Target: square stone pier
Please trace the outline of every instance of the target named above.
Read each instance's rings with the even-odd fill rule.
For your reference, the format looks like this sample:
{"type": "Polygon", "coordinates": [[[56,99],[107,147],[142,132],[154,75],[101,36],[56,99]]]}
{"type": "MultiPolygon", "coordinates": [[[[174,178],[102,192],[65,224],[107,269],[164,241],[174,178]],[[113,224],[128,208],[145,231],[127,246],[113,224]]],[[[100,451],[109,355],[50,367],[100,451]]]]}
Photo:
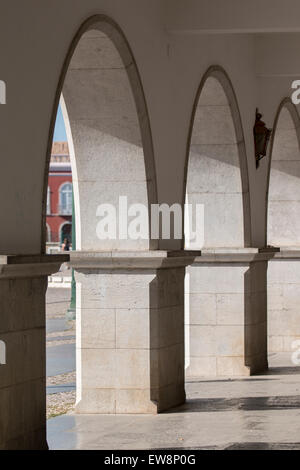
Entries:
{"type": "Polygon", "coordinates": [[[62,263],[68,261],[69,255],[0,255],[0,449],[4,450],[15,449],[47,449],[46,432],[46,347],[45,322],[45,298],[48,276],[58,271],[62,263]]]}
{"type": "Polygon", "coordinates": [[[186,339],[186,376],[230,376],[251,375],[268,369],[267,352],[267,270],[268,260],[274,256],[274,249],[241,248],[235,249],[223,249],[203,249],[200,256],[195,258],[194,264],[187,268],[186,283],[186,308],[185,317],[186,339]]]}
{"type": "Polygon", "coordinates": [[[71,265],[76,270],[77,300],[77,390],[76,413],[158,413],[185,402],[184,377],[184,286],[185,266],[193,262],[196,253],[183,252],[150,251],[144,252],[86,252],[79,251],[71,253],[71,265]]]}
{"type": "Polygon", "coordinates": [[[294,247],[281,247],[280,252],[276,253],[269,265],[268,270],[268,329],[269,353],[280,352],[295,353],[298,362],[299,353],[300,337],[299,304],[300,306],[300,247],[294,247]]]}

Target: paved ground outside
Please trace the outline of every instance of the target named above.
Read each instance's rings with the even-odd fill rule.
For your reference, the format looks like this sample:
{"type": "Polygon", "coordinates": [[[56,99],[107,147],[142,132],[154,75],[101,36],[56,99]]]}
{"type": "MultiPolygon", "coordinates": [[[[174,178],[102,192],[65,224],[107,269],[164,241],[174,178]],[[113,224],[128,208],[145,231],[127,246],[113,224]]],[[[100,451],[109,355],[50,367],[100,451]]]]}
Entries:
{"type": "Polygon", "coordinates": [[[46,329],[47,351],[46,371],[47,373],[47,418],[53,417],[73,410],[75,399],[75,321],[66,321],[66,313],[70,304],[71,290],[64,288],[48,288],[46,299],[46,329]]]}
{"type": "MultiPolygon", "coordinates": [[[[289,355],[272,354],[269,359],[270,369],[266,374],[247,378],[243,377],[231,379],[225,378],[189,380],[186,384],[187,400],[186,404],[171,411],[154,416],[148,415],[81,415],[67,414],[48,419],[48,443],[50,449],[215,449],[300,449],[300,368],[293,365],[289,355]]],[[[62,369],[67,368],[69,359],[62,359],[62,369]]],[[[56,347],[57,358],[63,350],[56,347]]]]}
{"type": "Polygon", "coordinates": [[[203,379],[189,380],[186,384],[187,400],[186,404],[171,411],[156,416],[140,415],[72,415],[75,401],[75,322],[67,321],[65,315],[70,303],[70,289],[49,288],[47,292],[47,409],[48,423],[48,442],[50,449],[222,449],[300,449],[300,368],[293,365],[289,354],[272,354],[269,358],[270,369],[267,374],[252,377],[203,379]]]}

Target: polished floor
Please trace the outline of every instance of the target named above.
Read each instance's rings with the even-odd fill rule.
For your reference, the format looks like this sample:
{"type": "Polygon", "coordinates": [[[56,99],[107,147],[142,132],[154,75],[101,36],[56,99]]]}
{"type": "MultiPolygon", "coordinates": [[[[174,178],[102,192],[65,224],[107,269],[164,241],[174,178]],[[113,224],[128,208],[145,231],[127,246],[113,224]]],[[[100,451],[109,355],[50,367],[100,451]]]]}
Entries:
{"type": "Polygon", "coordinates": [[[169,412],[154,416],[143,415],[65,415],[50,419],[48,423],[48,443],[50,449],[118,449],[122,450],[137,449],[300,449],[300,366],[294,366],[289,354],[272,354],[269,359],[270,368],[267,374],[245,378],[235,378],[199,379],[189,380],[186,384],[187,400],[186,404],[169,412]]]}

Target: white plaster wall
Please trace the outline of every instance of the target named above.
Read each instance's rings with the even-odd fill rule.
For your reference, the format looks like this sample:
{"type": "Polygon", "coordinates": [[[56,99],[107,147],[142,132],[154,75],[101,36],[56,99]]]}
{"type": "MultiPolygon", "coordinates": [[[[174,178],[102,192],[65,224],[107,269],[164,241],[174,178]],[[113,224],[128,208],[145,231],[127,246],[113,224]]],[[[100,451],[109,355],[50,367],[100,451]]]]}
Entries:
{"type": "MultiPolygon", "coordinates": [[[[0,248],[2,252],[38,252],[41,246],[41,211],[46,150],[54,99],[61,70],[71,41],[82,22],[92,14],[101,13],[112,17],[122,28],[132,49],[140,72],[149,111],[155,157],[159,201],[168,203],[181,202],[184,196],[184,172],[187,140],[192,109],[197,89],[204,72],[213,64],[221,65],[229,75],[236,93],[240,109],[246,144],[251,192],[251,199],[253,244],[264,245],[264,208],[262,202],[266,189],[266,181],[263,167],[259,173],[255,169],[252,132],[255,108],[258,104],[258,82],[255,75],[255,54],[258,49],[252,35],[217,34],[205,34],[197,36],[166,34],[165,29],[164,2],[152,1],[89,0],[80,3],[69,0],[38,3],[32,0],[14,7],[12,2],[3,2],[0,23],[1,78],[7,83],[7,104],[1,107],[0,121],[1,127],[0,153],[5,162],[5,170],[0,175],[0,206],[1,218],[0,248]]],[[[179,248],[180,241],[162,241],[161,247],[179,248]]]]}
{"type": "MultiPolygon", "coordinates": [[[[1,160],[0,183],[0,253],[36,253],[42,250],[42,211],[47,149],[51,119],[53,125],[56,111],[54,104],[60,76],[72,39],[83,22],[93,14],[106,14],[120,25],[132,49],[141,77],[149,112],[153,142],[157,179],[158,201],[167,203],[182,202],[185,196],[184,180],[188,135],[195,96],[203,75],[211,65],[220,65],[226,70],[232,82],[240,109],[248,162],[251,207],[252,241],[254,246],[264,246],[266,227],[265,222],[268,164],[267,158],[262,161],[259,170],[255,169],[253,141],[253,129],[255,109],[258,105],[269,127],[274,122],[279,102],[290,94],[291,79],[299,77],[298,36],[281,42],[269,32],[299,30],[299,1],[288,0],[289,8],[279,0],[256,1],[243,4],[237,0],[226,2],[219,0],[201,1],[181,2],[181,8],[172,0],[165,9],[165,2],[160,0],[65,0],[37,1],[2,0],[0,16],[0,79],[5,81],[7,90],[6,104],[0,106],[0,156],[1,160]],[[192,32],[196,22],[202,22],[201,35],[173,34],[168,22],[174,12],[181,21],[181,31],[192,32]],[[258,33],[268,32],[268,38],[253,35],[254,30],[258,33]]],[[[181,241],[160,242],[160,248],[180,248],[181,241]]],[[[36,353],[42,343],[34,340],[32,346],[33,355],[40,358],[36,353]]],[[[23,300],[23,293],[15,291],[19,301],[23,300]]],[[[97,60],[87,55],[87,60],[97,60]]],[[[31,303],[37,304],[35,296],[31,303]]],[[[5,297],[5,289],[0,293],[5,297]]],[[[41,361],[36,368],[43,366],[41,361]]]]}
{"type": "Polygon", "coordinates": [[[254,32],[259,33],[266,30],[270,32],[298,31],[300,30],[297,18],[300,13],[300,8],[298,0],[286,0],[283,4],[281,0],[264,0],[263,4],[260,0],[253,0],[250,2],[242,2],[239,0],[226,0],[226,6],[225,8],[223,0],[189,0],[166,0],[166,25],[167,29],[180,33],[195,34],[200,34],[209,30],[218,33],[223,32],[232,32],[241,33],[254,32]]]}
{"type": "MultiPolygon", "coordinates": [[[[46,2],[42,4],[35,1],[27,3],[26,7],[18,2],[16,9],[12,4],[1,4],[1,58],[1,67],[4,71],[2,75],[7,84],[8,103],[1,108],[1,129],[5,130],[1,136],[1,144],[0,155],[6,160],[5,171],[1,173],[1,210],[3,226],[7,228],[7,233],[2,232],[0,246],[1,252],[39,252],[41,248],[41,219],[40,214],[42,206],[43,178],[48,136],[54,99],[62,66],[72,39],[82,22],[91,15],[98,13],[104,13],[115,19],[126,30],[126,25],[138,39],[144,30],[149,39],[159,26],[154,26],[160,7],[159,2],[152,2],[151,6],[145,2],[131,2],[131,9],[121,1],[115,2],[95,0],[91,2],[46,2]],[[137,29],[134,34],[132,7],[138,17],[145,19],[137,23],[137,29]],[[10,32],[13,24],[21,34],[15,42],[10,32]],[[4,44],[6,35],[12,39],[9,49],[4,44]],[[13,189],[7,180],[7,174],[13,175],[13,189]]],[[[147,48],[159,50],[160,36],[155,33],[155,37],[141,53],[142,57],[147,55],[147,48]]],[[[133,38],[129,34],[128,39],[131,44],[133,38]]]]}

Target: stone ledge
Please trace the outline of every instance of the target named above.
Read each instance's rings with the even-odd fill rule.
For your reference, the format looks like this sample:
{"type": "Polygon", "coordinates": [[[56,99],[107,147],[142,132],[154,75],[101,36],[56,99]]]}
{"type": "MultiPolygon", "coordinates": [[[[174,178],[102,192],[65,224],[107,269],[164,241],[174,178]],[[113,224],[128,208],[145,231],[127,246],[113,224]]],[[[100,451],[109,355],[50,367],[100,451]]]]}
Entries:
{"type": "Polygon", "coordinates": [[[95,252],[89,251],[75,251],[70,253],[70,263],[71,267],[77,270],[109,269],[157,269],[177,267],[184,267],[191,265],[210,263],[246,263],[270,260],[279,254],[279,248],[273,247],[266,247],[264,248],[205,248],[200,251],[187,250],[175,251],[150,250],[148,251],[99,251],[95,252]]]}
{"type": "Polygon", "coordinates": [[[5,255],[0,255],[0,265],[23,264],[28,264],[60,262],[61,263],[69,261],[69,254],[65,254],[31,254],[19,255],[15,254],[5,255]]]}
{"type": "Polygon", "coordinates": [[[276,261],[277,260],[284,259],[295,260],[300,259],[300,247],[280,247],[274,257],[276,261]]]}
{"type": "Polygon", "coordinates": [[[30,278],[50,275],[58,271],[62,263],[69,261],[69,255],[64,254],[52,255],[0,255],[0,279],[30,278]]]}
{"type": "Polygon", "coordinates": [[[79,251],[74,251],[70,253],[70,266],[76,270],[87,269],[87,270],[94,269],[162,269],[175,267],[184,267],[193,263],[196,257],[200,255],[201,251],[166,251],[154,250],[152,251],[107,251],[103,252],[79,251]]]}
{"type": "Polygon", "coordinates": [[[201,250],[201,256],[196,256],[193,265],[199,265],[205,263],[247,263],[259,261],[266,261],[272,259],[279,250],[279,248],[272,247],[258,248],[254,248],[205,248],[201,250]]]}

